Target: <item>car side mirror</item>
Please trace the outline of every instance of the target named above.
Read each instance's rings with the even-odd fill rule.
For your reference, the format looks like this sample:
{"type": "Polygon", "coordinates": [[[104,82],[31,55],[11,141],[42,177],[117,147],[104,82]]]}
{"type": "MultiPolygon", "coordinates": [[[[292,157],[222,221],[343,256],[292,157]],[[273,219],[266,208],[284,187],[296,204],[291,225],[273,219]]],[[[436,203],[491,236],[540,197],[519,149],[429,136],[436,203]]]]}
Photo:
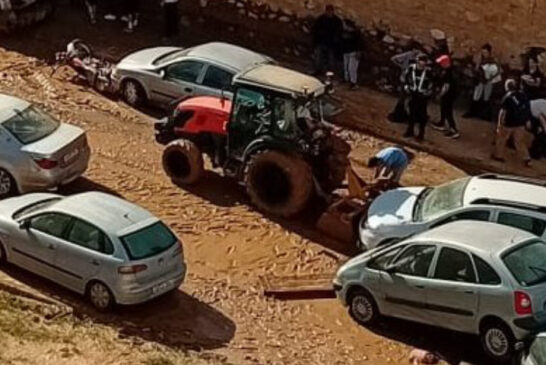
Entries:
{"type": "Polygon", "coordinates": [[[384,271],[390,274],[395,274],[397,272],[398,268],[398,266],[396,265],[391,265],[387,267],[386,267],[384,271]]]}
{"type": "Polygon", "coordinates": [[[166,71],[163,69],[159,71],[159,76],[163,79],[165,79],[166,75],[166,71]]]}
{"type": "Polygon", "coordinates": [[[22,230],[28,230],[30,227],[30,220],[26,220],[26,219],[19,222],[19,228],[22,230]]]}

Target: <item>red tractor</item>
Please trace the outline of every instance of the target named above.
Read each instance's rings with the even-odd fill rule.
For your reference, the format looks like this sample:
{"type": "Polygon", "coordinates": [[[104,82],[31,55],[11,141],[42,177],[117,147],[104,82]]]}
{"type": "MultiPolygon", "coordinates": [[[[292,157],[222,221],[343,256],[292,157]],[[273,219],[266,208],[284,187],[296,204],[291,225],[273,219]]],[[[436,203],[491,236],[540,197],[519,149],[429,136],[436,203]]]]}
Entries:
{"type": "Polygon", "coordinates": [[[173,182],[179,185],[196,184],[201,177],[204,169],[203,154],[209,157],[214,167],[222,168],[224,174],[233,177],[244,184],[253,203],[261,210],[273,215],[287,217],[301,212],[313,195],[326,196],[342,184],[348,164],[349,145],[336,135],[333,128],[324,121],[324,113],[333,114],[339,111],[328,100],[328,88],[317,79],[282,67],[271,65],[261,65],[238,74],[233,81],[233,101],[216,97],[196,97],[181,101],[171,116],[156,123],[156,141],[167,146],[163,155],[163,167],[173,182]]]}

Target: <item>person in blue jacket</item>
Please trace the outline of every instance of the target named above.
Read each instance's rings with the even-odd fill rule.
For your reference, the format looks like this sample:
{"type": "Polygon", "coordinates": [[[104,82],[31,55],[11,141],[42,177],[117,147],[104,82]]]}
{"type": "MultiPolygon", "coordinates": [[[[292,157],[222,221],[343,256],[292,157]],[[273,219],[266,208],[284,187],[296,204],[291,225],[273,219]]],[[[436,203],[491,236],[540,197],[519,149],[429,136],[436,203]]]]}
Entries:
{"type": "Polygon", "coordinates": [[[380,151],[373,157],[369,160],[368,165],[371,168],[375,168],[374,179],[378,182],[389,184],[399,184],[402,175],[413,158],[414,155],[400,147],[395,146],[386,148],[380,151]]]}

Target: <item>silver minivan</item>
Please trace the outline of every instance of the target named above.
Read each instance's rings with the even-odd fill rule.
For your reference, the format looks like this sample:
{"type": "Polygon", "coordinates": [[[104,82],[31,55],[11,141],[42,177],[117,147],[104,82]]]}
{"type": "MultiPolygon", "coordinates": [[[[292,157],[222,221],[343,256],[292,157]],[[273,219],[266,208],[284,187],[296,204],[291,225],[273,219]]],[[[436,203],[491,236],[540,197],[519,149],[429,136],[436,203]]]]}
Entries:
{"type": "Polygon", "coordinates": [[[11,96],[0,94],[0,199],[4,198],[13,194],[48,190],[70,182],[81,176],[87,170],[90,157],[90,149],[87,142],[85,131],[75,126],[59,122],[38,107],[26,101],[11,96]]]}
{"type": "Polygon", "coordinates": [[[364,325],[371,324],[381,315],[390,316],[419,322],[452,330],[479,335],[485,352],[499,362],[510,358],[517,344],[546,325],[546,242],[530,233],[507,226],[487,222],[467,221],[457,221],[420,234],[395,245],[370,251],[349,261],[340,268],[334,280],[334,288],[338,297],[355,320],[364,325]]]}
{"type": "Polygon", "coordinates": [[[178,288],[184,280],[186,269],[184,262],[182,243],[166,225],[143,208],[115,196],[97,192],[89,192],[66,197],[53,194],[37,193],[6,199],[0,203],[0,261],[9,262],[87,296],[92,304],[101,311],[109,310],[114,304],[130,305],[144,302],[178,288]]]}

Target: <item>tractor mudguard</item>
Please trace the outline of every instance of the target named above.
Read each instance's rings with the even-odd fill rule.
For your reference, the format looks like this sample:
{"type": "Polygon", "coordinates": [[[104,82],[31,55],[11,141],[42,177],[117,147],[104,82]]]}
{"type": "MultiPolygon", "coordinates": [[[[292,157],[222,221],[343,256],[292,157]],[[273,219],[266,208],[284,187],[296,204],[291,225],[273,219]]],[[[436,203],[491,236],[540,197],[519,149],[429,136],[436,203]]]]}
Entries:
{"type": "Polygon", "coordinates": [[[265,137],[267,138],[260,138],[253,141],[246,147],[243,153],[242,159],[245,164],[250,160],[251,156],[255,154],[256,152],[268,149],[269,150],[278,150],[286,153],[291,155],[295,154],[299,155],[299,151],[289,144],[281,142],[275,139],[265,137]]]}

